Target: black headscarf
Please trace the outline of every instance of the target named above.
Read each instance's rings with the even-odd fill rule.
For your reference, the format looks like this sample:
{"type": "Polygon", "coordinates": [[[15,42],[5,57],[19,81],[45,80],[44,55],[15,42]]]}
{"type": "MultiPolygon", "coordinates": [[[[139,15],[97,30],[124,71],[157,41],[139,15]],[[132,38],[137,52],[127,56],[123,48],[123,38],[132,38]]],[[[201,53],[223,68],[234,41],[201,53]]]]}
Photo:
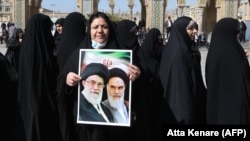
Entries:
{"type": "Polygon", "coordinates": [[[49,17],[49,16],[38,13],[32,15],[28,22],[26,29],[25,35],[23,41],[20,52],[19,79],[18,99],[18,103],[20,106],[20,111],[22,118],[25,131],[25,135],[26,141],[43,140],[58,140],[59,136],[58,135],[59,132],[57,111],[55,101],[56,74],[54,74],[54,67],[52,64],[54,42],[53,37],[51,31],[52,22],[49,17]]]}
{"type": "Polygon", "coordinates": [[[168,41],[163,49],[160,67],[159,74],[160,79],[162,83],[164,90],[164,97],[168,103],[176,119],[179,124],[188,124],[203,123],[205,119],[204,120],[205,103],[205,89],[204,84],[202,78],[201,69],[198,64],[197,58],[193,56],[192,46],[194,42],[190,38],[187,33],[187,27],[192,19],[184,16],[179,18],[175,21],[171,30],[170,36],[168,41]],[[200,102],[204,104],[204,105],[199,105],[200,102]]]}
{"type": "Polygon", "coordinates": [[[58,24],[62,26],[63,26],[65,18],[59,18],[55,23],[55,25],[58,24]]]}
{"type": "Polygon", "coordinates": [[[140,66],[141,66],[143,71],[148,75],[152,76],[156,76],[158,74],[158,70],[159,68],[161,55],[163,44],[162,45],[162,40],[160,40],[159,36],[161,36],[161,33],[159,29],[153,28],[147,33],[147,34],[146,38],[142,44],[142,45],[139,50],[140,60],[140,66]]]}
{"type": "Polygon", "coordinates": [[[109,27],[109,37],[107,43],[102,49],[119,49],[119,45],[118,47],[116,40],[115,28],[114,30],[115,26],[115,25],[109,18],[105,13],[101,12],[97,12],[95,13],[89,18],[87,26],[87,30],[86,37],[84,41],[80,46],[80,48],[85,49],[95,49],[92,47],[91,34],[90,36],[91,32],[91,24],[93,21],[95,19],[100,17],[104,19],[107,23],[109,27]]]}
{"type": "Polygon", "coordinates": [[[57,47],[58,51],[57,55],[57,59],[59,67],[59,70],[61,70],[64,66],[67,60],[70,56],[79,46],[81,42],[83,42],[84,39],[86,35],[86,28],[85,17],[80,13],[76,12],[72,12],[65,18],[63,26],[63,32],[58,46],[57,47]]]}
{"type": "MultiPolygon", "coordinates": [[[[54,24],[56,26],[58,24],[63,27],[64,22],[65,18],[59,18],[59,20],[58,18],[54,24]]],[[[54,38],[56,38],[59,34],[57,30],[56,31],[55,29],[54,38]]]]}
{"type": "Polygon", "coordinates": [[[132,28],[137,26],[133,21],[129,20],[123,20],[119,22],[116,26],[116,35],[117,35],[116,37],[119,44],[122,49],[126,49],[137,50],[139,46],[137,37],[136,32],[132,32],[131,30],[132,28]]]}
{"type": "MultiPolygon", "coordinates": [[[[55,32],[53,36],[54,36],[55,44],[57,50],[57,47],[59,43],[61,38],[61,34],[58,33],[57,29],[55,29],[55,32]]],[[[65,18],[59,18],[55,23],[56,26],[58,24],[63,27],[63,25],[65,18]]],[[[57,55],[57,52],[56,53],[57,55]]]]}
{"type": "Polygon", "coordinates": [[[207,118],[208,124],[250,124],[250,72],[249,63],[247,58],[241,45],[236,35],[240,32],[239,21],[235,19],[231,18],[223,18],[216,24],[212,34],[211,42],[207,57],[206,64],[206,73],[207,95],[207,118]]]}

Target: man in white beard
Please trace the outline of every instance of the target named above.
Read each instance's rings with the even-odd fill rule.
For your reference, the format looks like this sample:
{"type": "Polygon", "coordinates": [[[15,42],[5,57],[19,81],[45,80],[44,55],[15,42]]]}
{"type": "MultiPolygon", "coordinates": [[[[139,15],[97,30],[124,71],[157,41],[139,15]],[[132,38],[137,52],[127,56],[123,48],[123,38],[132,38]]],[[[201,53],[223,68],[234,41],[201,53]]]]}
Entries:
{"type": "Polygon", "coordinates": [[[108,98],[102,102],[102,103],[108,107],[112,114],[114,119],[114,122],[118,123],[127,124],[129,123],[129,116],[128,107],[125,103],[124,97],[126,88],[128,86],[129,80],[128,76],[127,75],[122,69],[118,68],[114,68],[109,71],[110,75],[107,85],[107,96],[108,98]]]}
{"type": "Polygon", "coordinates": [[[105,86],[109,77],[109,72],[107,68],[102,64],[98,63],[91,63],[86,66],[86,67],[81,74],[82,81],[81,82],[83,89],[80,94],[79,116],[79,120],[85,121],[112,122],[113,122],[113,118],[111,113],[108,108],[101,103],[103,93],[103,89],[105,86]]]}

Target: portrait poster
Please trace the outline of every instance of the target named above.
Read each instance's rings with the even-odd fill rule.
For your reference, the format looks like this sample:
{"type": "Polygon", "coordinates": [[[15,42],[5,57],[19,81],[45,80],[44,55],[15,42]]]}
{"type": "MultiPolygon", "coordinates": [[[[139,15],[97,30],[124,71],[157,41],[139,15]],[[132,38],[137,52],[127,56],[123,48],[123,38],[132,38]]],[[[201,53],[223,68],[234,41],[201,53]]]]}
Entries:
{"type": "Polygon", "coordinates": [[[78,74],[83,78],[78,85],[77,122],[79,124],[93,124],[97,125],[120,126],[125,126],[129,127],[131,123],[131,82],[128,75],[129,70],[129,66],[132,62],[132,50],[111,50],[101,49],[97,50],[93,49],[80,49],[79,56],[79,67],[78,74]],[[103,68],[108,71],[109,76],[105,84],[105,79],[95,79],[89,76],[86,77],[86,74],[90,74],[89,71],[92,72],[91,76],[93,76],[97,69],[88,69],[96,63],[106,66],[103,68]]]}

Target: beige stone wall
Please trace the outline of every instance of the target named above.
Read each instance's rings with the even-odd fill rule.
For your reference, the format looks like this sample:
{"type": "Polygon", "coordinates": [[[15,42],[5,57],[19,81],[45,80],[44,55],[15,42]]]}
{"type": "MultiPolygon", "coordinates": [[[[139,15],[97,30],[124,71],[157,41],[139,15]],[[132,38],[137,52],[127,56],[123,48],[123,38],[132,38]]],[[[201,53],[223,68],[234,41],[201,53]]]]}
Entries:
{"type": "Polygon", "coordinates": [[[150,12],[151,10],[152,12],[152,3],[151,2],[153,1],[145,3],[146,11],[146,20],[145,18],[146,22],[146,29],[151,28],[152,22],[151,18],[152,20],[152,16],[150,12]]]}
{"type": "Polygon", "coordinates": [[[78,10],[77,8],[78,13],[79,12],[82,12],[83,10],[83,0],[76,0],[78,10]]]}
{"type": "Polygon", "coordinates": [[[239,4],[238,17],[239,19],[244,20],[250,20],[250,4],[248,0],[247,2],[243,2],[239,4]]]}

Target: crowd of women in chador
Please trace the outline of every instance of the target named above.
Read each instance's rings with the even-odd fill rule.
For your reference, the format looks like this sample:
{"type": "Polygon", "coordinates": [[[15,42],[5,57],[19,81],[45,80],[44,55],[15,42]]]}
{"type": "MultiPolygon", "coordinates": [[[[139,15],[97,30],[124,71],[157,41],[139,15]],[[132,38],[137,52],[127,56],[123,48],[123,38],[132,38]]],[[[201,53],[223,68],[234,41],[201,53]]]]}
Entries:
{"type": "MultiPolygon", "coordinates": [[[[224,18],[218,21],[214,27],[206,62],[205,75],[206,87],[203,81],[200,62],[201,54],[195,43],[195,36],[198,31],[198,24],[192,18],[184,16],[178,18],[173,23],[167,43],[163,43],[160,29],[154,28],[149,30],[142,44],[138,42],[136,23],[126,19],[115,24],[104,12],[96,12],[87,19],[80,13],[72,12],[64,19],[60,19],[61,33],[60,37],[54,37],[50,30],[53,24],[48,16],[38,13],[31,16],[25,29],[25,35],[18,46],[20,51],[15,59],[15,65],[0,53],[0,83],[0,89],[3,96],[2,103],[3,126],[4,136],[4,141],[125,141],[132,140],[143,141],[161,141],[166,139],[165,127],[176,125],[201,125],[205,126],[214,125],[250,125],[250,71],[247,52],[243,49],[239,41],[239,36],[241,29],[239,21],[232,18],[224,18]],[[127,76],[132,82],[131,114],[130,127],[83,124],[77,124],[77,118],[78,84],[82,79],[79,73],[79,49],[93,49],[98,50],[105,49],[132,50],[133,58],[132,62],[128,67],[128,72],[127,76]]],[[[128,100],[127,94],[124,101],[128,100]]]]}

